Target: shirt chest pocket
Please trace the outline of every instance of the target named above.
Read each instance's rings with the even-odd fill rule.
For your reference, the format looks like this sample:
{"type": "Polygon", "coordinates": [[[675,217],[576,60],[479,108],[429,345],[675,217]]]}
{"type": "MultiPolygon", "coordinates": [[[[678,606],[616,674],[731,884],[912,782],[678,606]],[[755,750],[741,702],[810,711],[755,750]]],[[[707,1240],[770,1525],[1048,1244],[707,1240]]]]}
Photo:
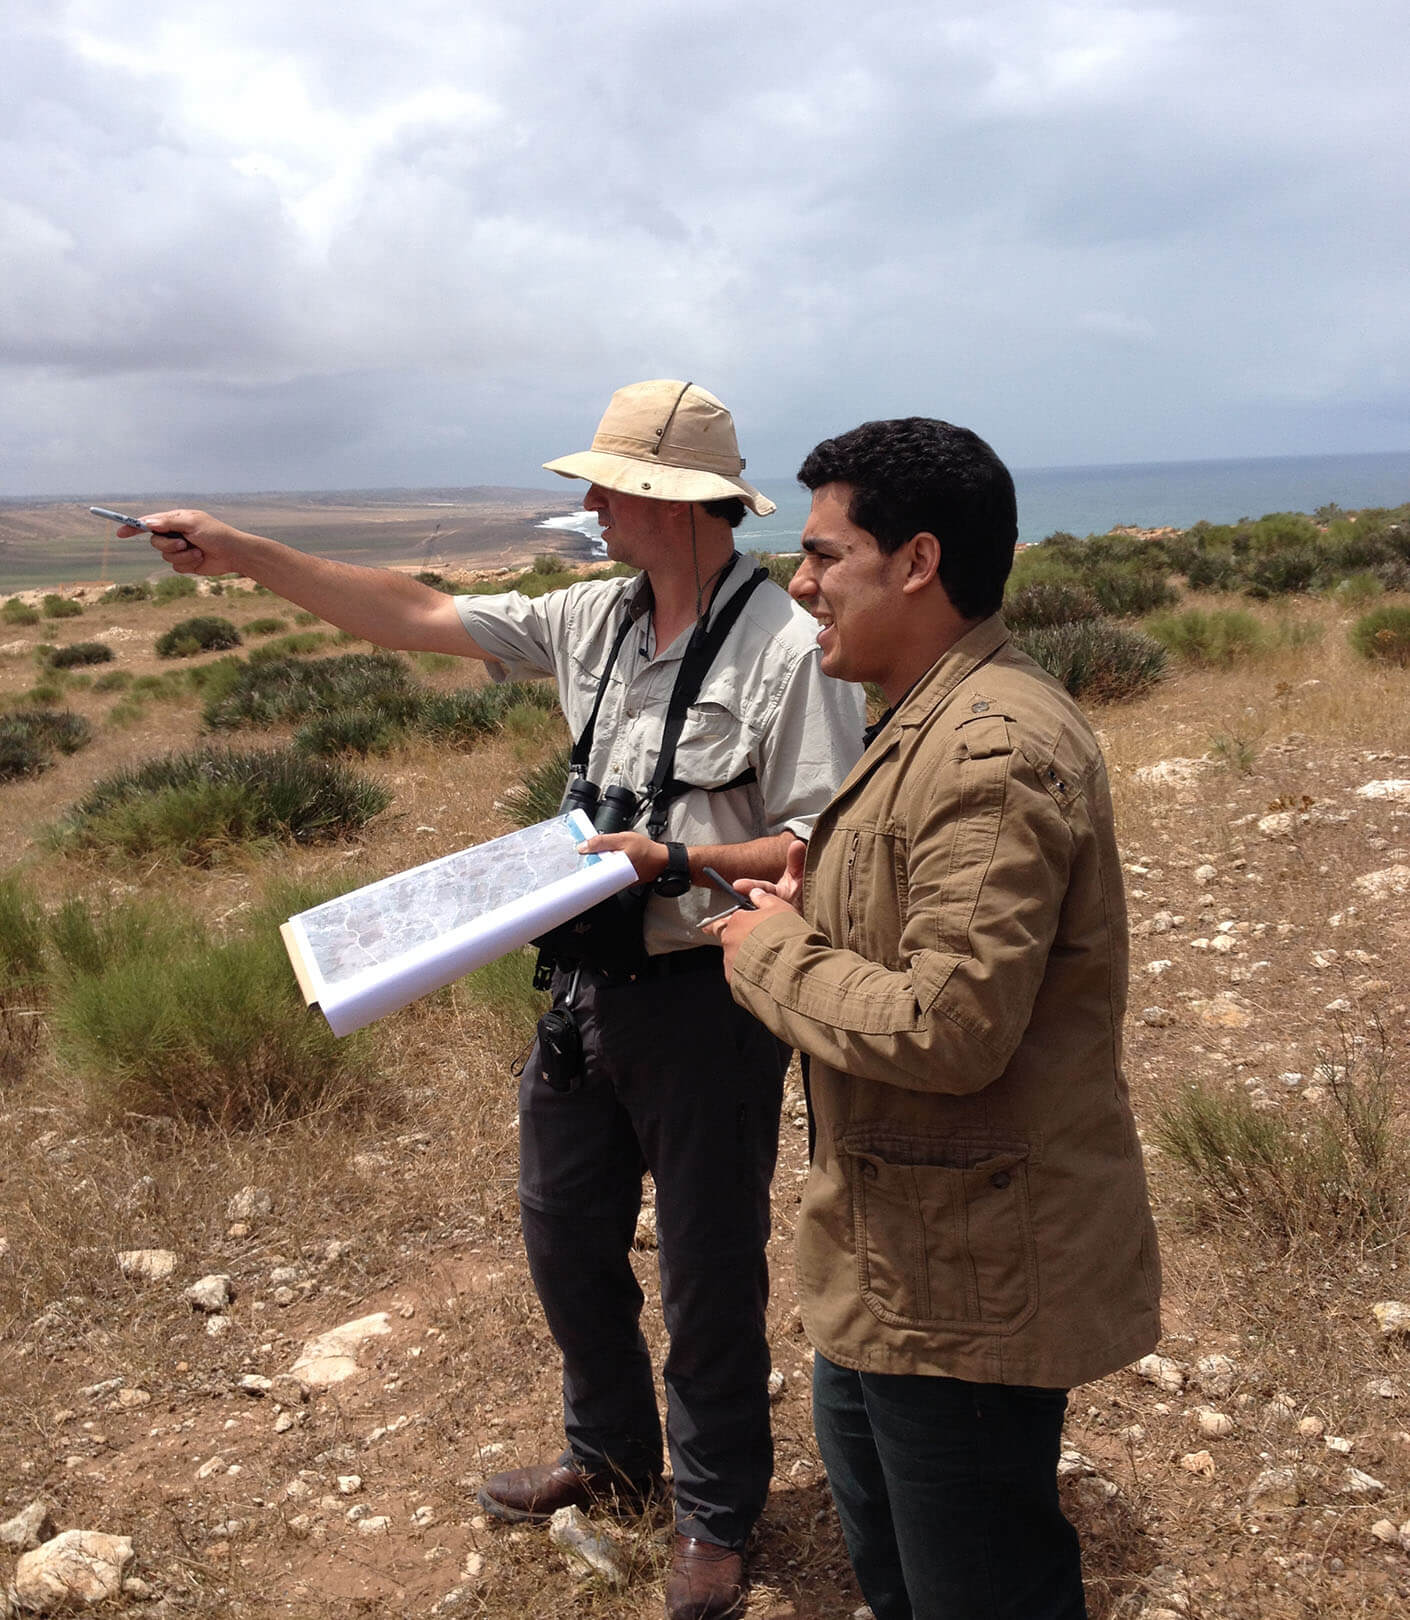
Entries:
{"type": "Polygon", "coordinates": [[[674,774],[677,779],[694,787],[714,790],[755,780],[752,755],[755,741],[754,732],[739,715],[723,705],[703,698],[688,710],[676,749],[674,774]]]}

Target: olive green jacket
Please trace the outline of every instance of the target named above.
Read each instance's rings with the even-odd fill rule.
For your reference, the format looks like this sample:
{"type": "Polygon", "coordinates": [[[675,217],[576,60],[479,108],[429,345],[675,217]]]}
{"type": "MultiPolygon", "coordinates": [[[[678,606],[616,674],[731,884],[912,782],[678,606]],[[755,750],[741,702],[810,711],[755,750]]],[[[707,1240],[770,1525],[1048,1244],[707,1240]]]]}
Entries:
{"type": "Polygon", "coordinates": [[[1013,646],[1001,618],[979,623],[910,690],[816,823],[807,859],[803,915],[775,914],[753,929],[733,963],[735,999],[810,1058],[815,1148],[798,1224],[797,1259],[804,1322],[812,1343],[835,1363],[872,1372],[941,1374],[971,1381],[1065,1387],[1105,1374],[1152,1350],[1158,1337],[1159,1263],[1140,1150],[1120,1061],[1129,956],[1125,903],[1104,762],[1087,722],[1063,689],[1013,646]]]}

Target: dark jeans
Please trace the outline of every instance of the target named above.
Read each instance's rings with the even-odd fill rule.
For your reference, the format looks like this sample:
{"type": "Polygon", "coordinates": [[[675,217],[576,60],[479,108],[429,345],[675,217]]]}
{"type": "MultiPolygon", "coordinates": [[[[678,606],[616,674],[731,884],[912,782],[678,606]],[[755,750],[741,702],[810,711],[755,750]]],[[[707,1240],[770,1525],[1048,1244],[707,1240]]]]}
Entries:
{"type": "MultiPolygon", "coordinates": [[[[544,1084],[534,1051],[520,1085],[520,1206],[530,1269],[551,1330],[563,1354],[564,1421],[569,1447],[580,1464],[641,1478],[662,1466],[662,1442],[651,1362],[638,1322],[643,1299],[629,1260],[646,1168],[655,1179],[659,1274],[669,1350],[663,1370],[678,1530],[731,1548],[742,1545],[765,1503],[772,1467],[765,1323],[769,1202],[787,1050],[732,1001],[717,961],[701,971],[614,985],[584,972],[573,1003],[586,1051],[584,1081],[573,1093],[557,1093],[544,1084]]],[[[567,980],[557,975],[554,995],[559,1004],[567,980]]]]}
{"type": "Polygon", "coordinates": [[[859,1373],[838,1366],[818,1353],[814,1361],[814,1420],[817,1438],[857,1579],[877,1620],[1085,1620],[1078,1537],[1058,1505],[1056,1474],[1066,1396],[1065,1390],[972,1383],[941,1377],[859,1373]]]}

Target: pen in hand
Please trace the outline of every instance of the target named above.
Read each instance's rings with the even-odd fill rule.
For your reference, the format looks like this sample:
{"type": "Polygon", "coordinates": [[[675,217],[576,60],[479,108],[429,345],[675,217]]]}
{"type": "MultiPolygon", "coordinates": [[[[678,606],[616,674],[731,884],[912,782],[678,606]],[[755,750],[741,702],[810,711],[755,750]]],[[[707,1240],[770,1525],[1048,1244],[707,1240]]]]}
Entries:
{"type": "MultiPolygon", "coordinates": [[[[735,909],[757,911],[758,907],[753,901],[736,888],[716,870],[709,866],[703,866],[702,875],[713,885],[731,898],[735,903],[735,909]]],[[[722,912],[709,920],[716,921],[732,913],[722,912]]]]}

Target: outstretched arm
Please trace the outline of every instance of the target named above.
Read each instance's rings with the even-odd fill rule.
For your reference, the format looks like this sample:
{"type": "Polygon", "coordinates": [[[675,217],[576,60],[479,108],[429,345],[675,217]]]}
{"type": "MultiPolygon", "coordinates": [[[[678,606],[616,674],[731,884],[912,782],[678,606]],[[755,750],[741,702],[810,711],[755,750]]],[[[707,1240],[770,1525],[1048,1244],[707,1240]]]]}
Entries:
{"type": "MultiPolygon", "coordinates": [[[[482,659],[492,657],[467,634],[452,598],[394,570],[351,565],[303,553],[268,538],[242,532],[202,511],[179,509],[143,517],[152,530],[151,543],[176,572],[212,575],[233,572],[255,580],[276,594],[361,639],[396,650],[435,651],[482,659]]],[[[143,532],[126,526],[117,530],[121,538],[143,532]]]]}

